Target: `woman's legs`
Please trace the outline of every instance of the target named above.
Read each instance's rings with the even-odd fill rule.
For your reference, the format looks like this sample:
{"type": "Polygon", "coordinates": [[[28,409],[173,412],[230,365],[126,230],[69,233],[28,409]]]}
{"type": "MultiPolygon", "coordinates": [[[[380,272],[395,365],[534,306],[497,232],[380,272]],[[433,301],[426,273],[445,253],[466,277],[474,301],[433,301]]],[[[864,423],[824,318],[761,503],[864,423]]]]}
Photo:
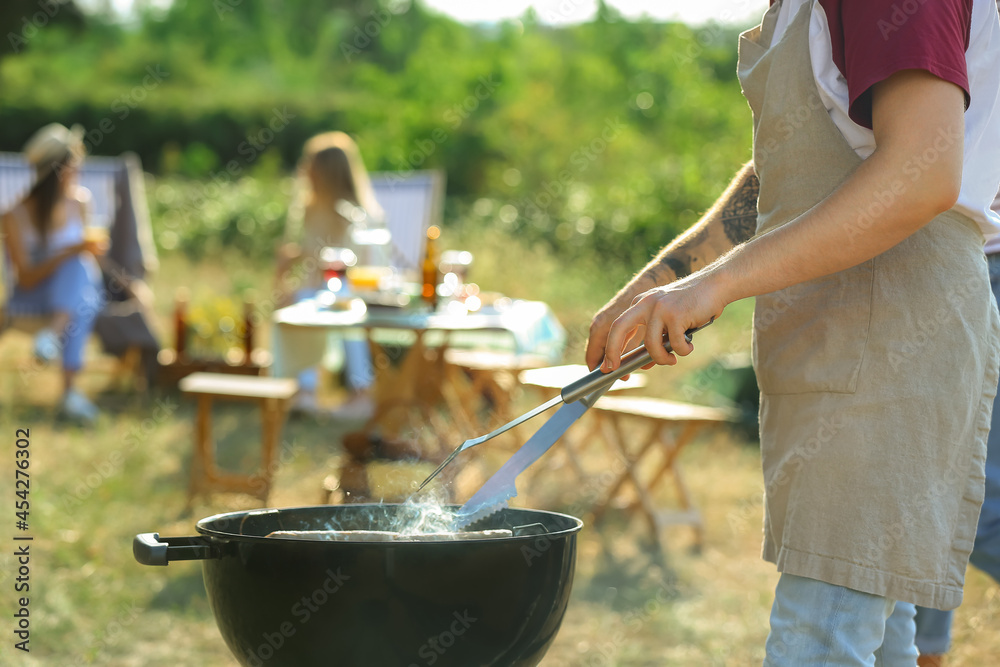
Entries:
{"type": "Polygon", "coordinates": [[[345,378],[347,387],[354,393],[360,393],[368,390],[374,382],[374,371],[371,353],[367,340],[346,339],[344,343],[345,351],[345,378]]]}
{"type": "Polygon", "coordinates": [[[73,389],[76,374],[82,366],[84,347],[91,332],[97,315],[104,304],[100,288],[100,272],[93,258],[88,255],[77,255],[62,262],[51,276],[38,286],[28,290],[16,288],[8,304],[11,313],[15,315],[38,316],[51,316],[50,325],[36,335],[35,351],[42,359],[53,359],[62,355],[64,393],[61,408],[71,417],[92,420],[98,412],[88,399],[73,389]]]}
{"type": "MultiPolygon", "coordinates": [[[[359,400],[363,403],[367,401],[368,391],[373,383],[374,369],[370,349],[367,340],[347,338],[343,340],[345,384],[352,394],[347,404],[352,405],[359,400]]],[[[293,405],[294,410],[306,412],[315,412],[318,408],[316,395],[318,390],[319,372],[318,366],[301,371],[298,376],[299,392],[293,405]]],[[[296,292],[295,297],[296,303],[316,296],[315,290],[306,289],[296,292]]]]}
{"type": "Polygon", "coordinates": [[[92,331],[96,317],[103,305],[98,287],[100,278],[99,271],[91,256],[76,255],[61,263],[52,277],[49,286],[49,301],[54,314],[52,327],[61,340],[63,349],[62,360],[65,388],[67,392],[72,386],[75,374],[82,367],[84,347],[92,331]]]}

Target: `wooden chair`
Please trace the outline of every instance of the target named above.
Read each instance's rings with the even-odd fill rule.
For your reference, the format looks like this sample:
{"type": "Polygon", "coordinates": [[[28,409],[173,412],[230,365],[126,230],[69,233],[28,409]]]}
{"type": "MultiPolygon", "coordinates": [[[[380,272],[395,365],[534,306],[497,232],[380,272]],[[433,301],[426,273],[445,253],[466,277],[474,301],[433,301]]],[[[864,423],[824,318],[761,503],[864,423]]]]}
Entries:
{"type": "Polygon", "coordinates": [[[297,390],[297,381],[289,379],[197,372],[180,380],[179,387],[182,392],[197,397],[197,413],[194,437],[194,447],[187,504],[190,509],[195,497],[216,491],[244,493],[260,499],[265,505],[271,489],[276,458],[289,401],[297,390]],[[258,403],[261,416],[261,454],[259,469],[250,475],[225,473],[218,470],[215,463],[215,447],[212,435],[212,406],[215,399],[231,401],[246,401],[258,403]]]}

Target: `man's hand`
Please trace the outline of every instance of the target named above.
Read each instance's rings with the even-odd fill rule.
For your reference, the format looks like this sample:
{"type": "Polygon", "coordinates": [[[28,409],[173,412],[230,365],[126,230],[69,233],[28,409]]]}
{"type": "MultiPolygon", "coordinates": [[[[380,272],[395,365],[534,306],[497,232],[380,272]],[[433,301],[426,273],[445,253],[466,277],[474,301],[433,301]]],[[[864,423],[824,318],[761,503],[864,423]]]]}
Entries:
{"type": "MultiPolygon", "coordinates": [[[[605,357],[607,343],[610,331],[617,318],[631,306],[639,296],[632,296],[634,290],[624,289],[604,306],[593,318],[590,327],[585,359],[588,368],[595,369],[600,365],[605,357]]],[[[635,340],[631,347],[635,347],[638,343],[639,338],[634,337],[625,343],[635,340]]],[[[642,337],[641,330],[637,336],[642,337]]]]}
{"type": "Polygon", "coordinates": [[[686,340],[685,333],[720,316],[726,303],[711,274],[705,275],[698,273],[666,286],[652,289],[636,298],[632,306],[617,318],[610,329],[607,342],[605,359],[601,367],[604,372],[610,372],[619,366],[622,355],[631,341],[641,338],[654,363],[664,365],[673,365],[677,363],[676,355],[685,356],[694,351],[694,346],[686,340]],[[663,345],[665,335],[669,341],[674,352],[667,352],[663,345]]]}

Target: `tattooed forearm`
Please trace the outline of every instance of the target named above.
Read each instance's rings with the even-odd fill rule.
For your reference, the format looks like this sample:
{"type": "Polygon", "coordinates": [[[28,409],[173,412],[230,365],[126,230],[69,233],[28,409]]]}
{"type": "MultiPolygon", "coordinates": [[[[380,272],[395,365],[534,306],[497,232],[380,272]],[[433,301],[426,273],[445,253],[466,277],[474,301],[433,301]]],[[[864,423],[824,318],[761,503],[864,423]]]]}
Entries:
{"type": "Polygon", "coordinates": [[[625,303],[647,290],[664,285],[685,277],[703,268],[753,236],[756,228],[756,206],[759,183],[751,164],[747,164],[737,173],[724,193],[698,222],[664,248],[629,284],[624,287],[616,298],[625,303]]]}
{"type": "Polygon", "coordinates": [[[691,273],[691,264],[689,258],[684,260],[677,258],[668,256],[663,258],[662,263],[673,272],[676,278],[679,279],[685,277],[691,273]]]}
{"type": "Polygon", "coordinates": [[[660,271],[660,280],[666,278],[665,282],[685,277],[702,266],[709,264],[711,259],[706,260],[707,248],[706,244],[709,234],[708,228],[704,226],[695,226],[669,246],[668,251],[660,255],[660,264],[674,274],[672,278],[662,275],[664,271],[660,271]]]}
{"type": "Polygon", "coordinates": [[[736,191],[732,193],[720,212],[724,232],[729,241],[734,245],[738,245],[747,241],[755,235],[757,215],[757,202],[759,191],[759,181],[756,175],[751,170],[746,176],[736,191]]]}

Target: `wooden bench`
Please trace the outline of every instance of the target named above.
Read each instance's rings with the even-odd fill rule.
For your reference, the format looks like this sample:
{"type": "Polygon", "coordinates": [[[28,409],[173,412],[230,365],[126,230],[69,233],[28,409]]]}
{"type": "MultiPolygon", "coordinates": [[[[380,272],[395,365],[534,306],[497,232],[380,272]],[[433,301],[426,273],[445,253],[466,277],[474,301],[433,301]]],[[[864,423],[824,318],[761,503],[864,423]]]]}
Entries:
{"type": "MultiPolygon", "coordinates": [[[[535,388],[541,392],[549,395],[553,395],[567,385],[585,375],[589,372],[588,368],[582,364],[569,364],[524,370],[520,373],[519,380],[522,385],[535,388]]],[[[634,373],[626,380],[616,382],[609,391],[612,393],[640,389],[646,386],[647,380],[646,375],[639,373],[634,373]]]]}
{"type": "Polygon", "coordinates": [[[738,422],[739,415],[737,410],[702,406],[649,397],[630,397],[606,396],[599,399],[592,410],[597,423],[594,430],[606,444],[612,457],[619,462],[621,469],[615,471],[605,493],[594,505],[594,520],[596,524],[629,483],[633,488],[637,498],[623,506],[630,513],[639,512],[647,520],[655,545],[662,551],[661,532],[666,525],[690,525],[695,531],[695,548],[703,547],[704,529],[700,514],[692,501],[678,458],[683,449],[704,427],[738,422]],[[653,497],[658,485],[668,474],[672,480],[679,509],[660,509],[653,497]],[[662,459],[651,475],[644,479],[639,469],[641,462],[658,449],[662,459]],[[647,429],[647,435],[638,441],[624,433],[625,421],[647,429]]]}
{"type": "Polygon", "coordinates": [[[266,504],[272,481],[275,457],[290,400],[297,390],[297,380],[198,372],[181,379],[179,386],[182,392],[197,397],[197,411],[188,502],[189,509],[196,496],[209,494],[214,491],[246,493],[259,499],[266,504]],[[262,421],[261,436],[261,457],[259,470],[251,475],[244,475],[220,472],[216,467],[212,431],[212,404],[215,399],[256,402],[260,408],[262,421]]]}

